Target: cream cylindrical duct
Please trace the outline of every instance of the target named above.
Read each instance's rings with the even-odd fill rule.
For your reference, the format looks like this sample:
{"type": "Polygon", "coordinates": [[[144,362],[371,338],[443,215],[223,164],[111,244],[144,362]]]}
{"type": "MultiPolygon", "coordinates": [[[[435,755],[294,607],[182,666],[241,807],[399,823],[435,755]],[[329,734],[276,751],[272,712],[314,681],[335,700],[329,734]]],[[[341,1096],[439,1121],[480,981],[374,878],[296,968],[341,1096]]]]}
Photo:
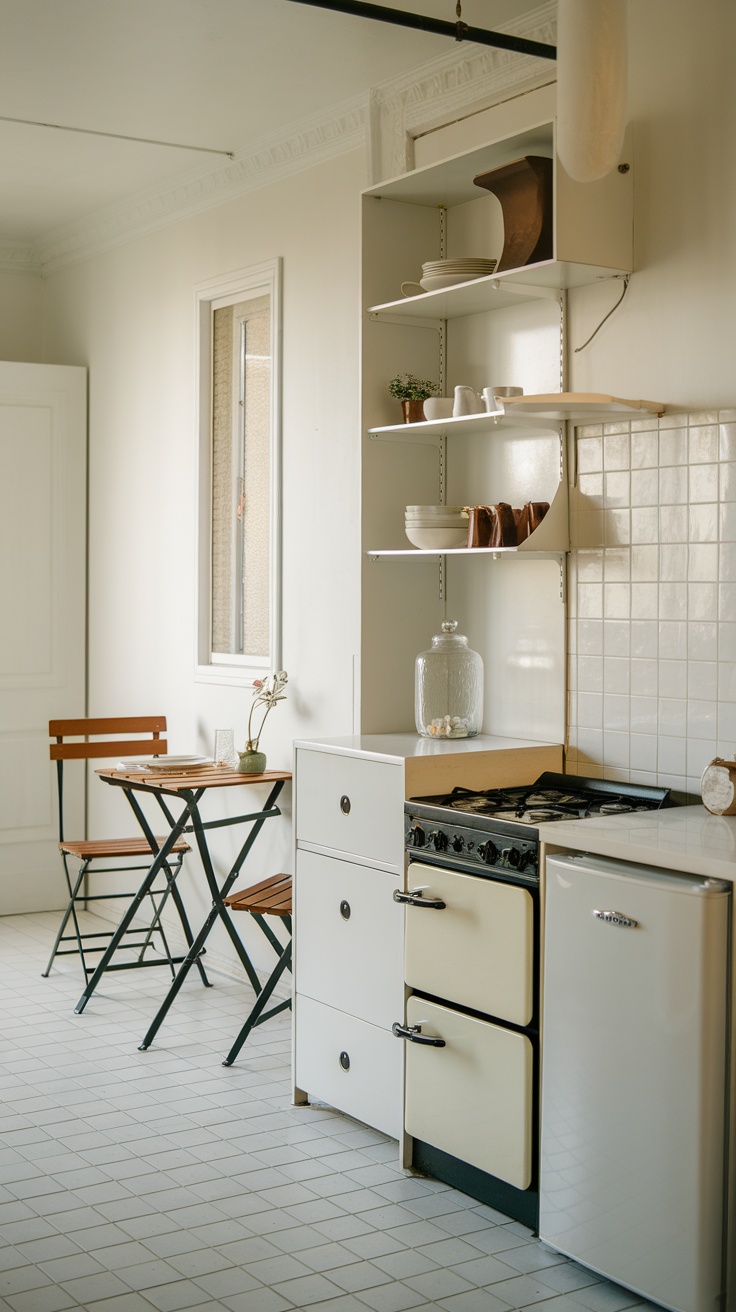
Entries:
{"type": "Polygon", "coordinates": [[[604,176],[614,168],[620,159],[626,123],[627,46],[626,35],[626,0],[558,0],[557,37],[557,151],[561,164],[574,180],[582,182],[595,180],[604,176]]]}

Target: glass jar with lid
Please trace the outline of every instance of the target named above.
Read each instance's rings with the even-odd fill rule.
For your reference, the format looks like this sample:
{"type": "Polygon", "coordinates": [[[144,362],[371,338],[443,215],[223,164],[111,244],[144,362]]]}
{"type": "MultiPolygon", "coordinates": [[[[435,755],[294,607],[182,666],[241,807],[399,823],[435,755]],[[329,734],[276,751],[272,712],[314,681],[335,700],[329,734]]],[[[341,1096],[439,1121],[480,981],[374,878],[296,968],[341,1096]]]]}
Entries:
{"type": "Polygon", "coordinates": [[[432,738],[457,738],[475,736],[481,732],[483,713],[483,664],[481,656],[470,648],[466,637],[457,633],[457,622],[447,620],[442,623],[442,632],[432,638],[431,648],[417,656],[415,667],[415,716],[417,733],[432,738]]]}

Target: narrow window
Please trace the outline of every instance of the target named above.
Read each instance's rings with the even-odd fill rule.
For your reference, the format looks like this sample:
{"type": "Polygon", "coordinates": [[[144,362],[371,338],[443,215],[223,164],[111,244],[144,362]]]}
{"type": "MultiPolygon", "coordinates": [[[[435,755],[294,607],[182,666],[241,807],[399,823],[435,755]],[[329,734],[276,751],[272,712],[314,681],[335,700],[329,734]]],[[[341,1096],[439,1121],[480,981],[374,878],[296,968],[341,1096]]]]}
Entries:
{"type": "Polygon", "coordinates": [[[266,280],[264,265],[221,283],[198,289],[200,350],[200,518],[199,674],[227,679],[246,666],[258,671],[280,667],[279,509],[280,475],[278,419],[279,343],[278,264],[274,264],[266,280]]]}

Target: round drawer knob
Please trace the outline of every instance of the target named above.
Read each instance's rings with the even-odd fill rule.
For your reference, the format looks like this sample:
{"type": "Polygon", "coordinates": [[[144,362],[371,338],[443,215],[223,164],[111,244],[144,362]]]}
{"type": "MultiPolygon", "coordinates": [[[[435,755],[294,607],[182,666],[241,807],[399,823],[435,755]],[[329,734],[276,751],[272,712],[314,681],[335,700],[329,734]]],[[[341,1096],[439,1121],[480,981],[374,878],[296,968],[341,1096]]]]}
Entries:
{"type": "Polygon", "coordinates": [[[348,1071],[350,1068],[350,1059],[349,1054],[345,1051],[341,1051],[339,1058],[339,1063],[341,1067],[344,1071],[348,1071]]]}
{"type": "Polygon", "coordinates": [[[347,795],[343,795],[340,799],[340,806],[341,812],[345,815],[349,815],[351,808],[351,803],[350,799],[347,795]]]}
{"type": "Polygon", "coordinates": [[[340,903],[340,913],[343,919],[347,921],[350,917],[351,913],[351,908],[349,902],[346,900],[342,900],[340,903]]]}

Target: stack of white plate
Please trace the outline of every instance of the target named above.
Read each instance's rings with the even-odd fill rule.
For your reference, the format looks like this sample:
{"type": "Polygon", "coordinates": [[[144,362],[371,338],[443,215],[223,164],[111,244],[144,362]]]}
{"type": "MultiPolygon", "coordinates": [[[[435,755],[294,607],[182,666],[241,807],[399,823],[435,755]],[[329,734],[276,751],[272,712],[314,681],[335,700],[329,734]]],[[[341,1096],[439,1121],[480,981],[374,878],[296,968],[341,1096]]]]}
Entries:
{"type": "Polygon", "coordinates": [[[407,538],[416,547],[427,550],[441,550],[467,545],[468,516],[462,507],[450,507],[443,505],[431,505],[429,506],[407,506],[405,516],[405,529],[407,538]]]}
{"type": "Polygon", "coordinates": [[[460,283],[491,275],[495,270],[498,260],[478,257],[458,257],[425,262],[422,266],[422,277],[419,285],[426,291],[436,290],[460,283]]]}

